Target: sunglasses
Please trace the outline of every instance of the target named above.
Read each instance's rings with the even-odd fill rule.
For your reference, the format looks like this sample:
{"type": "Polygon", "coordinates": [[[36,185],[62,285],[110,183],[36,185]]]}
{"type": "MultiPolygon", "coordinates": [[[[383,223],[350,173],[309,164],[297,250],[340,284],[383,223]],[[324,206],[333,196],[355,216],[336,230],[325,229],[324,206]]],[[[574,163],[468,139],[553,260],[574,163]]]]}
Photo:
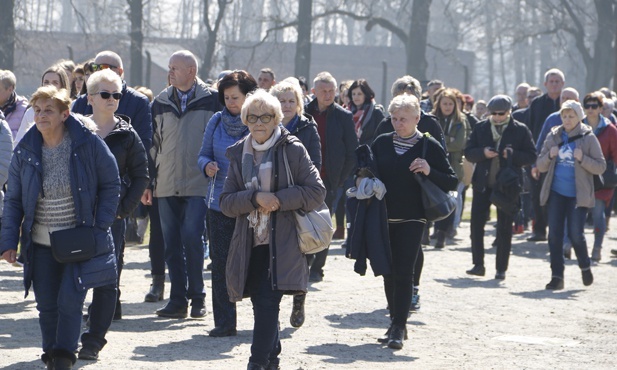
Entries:
{"type": "Polygon", "coordinates": [[[599,106],[599,104],[584,104],[584,108],[587,109],[597,109],[599,106]]]}
{"type": "Polygon", "coordinates": [[[99,93],[91,94],[92,95],[97,95],[97,94],[101,96],[101,98],[106,100],[110,98],[111,97],[116,100],[120,100],[122,96],[122,93],[116,92],[117,93],[103,92],[97,92],[99,93]]]}
{"type": "Polygon", "coordinates": [[[263,123],[268,123],[272,120],[274,116],[269,114],[266,114],[258,116],[253,114],[248,114],[246,119],[249,123],[253,124],[257,122],[258,120],[262,122],[263,123]]]}
{"type": "Polygon", "coordinates": [[[118,68],[117,66],[109,64],[92,64],[91,67],[92,71],[94,72],[106,69],[111,69],[118,68]]]}
{"type": "Polygon", "coordinates": [[[491,112],[491,115],[503,116],[507,114],[507,112],[491,112]]]}

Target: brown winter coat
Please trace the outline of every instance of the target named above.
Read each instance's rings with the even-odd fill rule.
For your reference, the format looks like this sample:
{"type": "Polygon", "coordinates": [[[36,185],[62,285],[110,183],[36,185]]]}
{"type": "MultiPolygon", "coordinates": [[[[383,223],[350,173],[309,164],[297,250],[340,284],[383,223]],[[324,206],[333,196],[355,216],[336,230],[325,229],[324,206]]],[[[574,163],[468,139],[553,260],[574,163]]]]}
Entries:
{"type": "MultiPolygon", "coordinates": [[[[280,202],[279,210],[270,215],[270,265],[272,289],[290,292],[306,292],[308,283],[308,270],[306,258],[299,249],[293,210],[311,211],[323,203],[326,193],[325,187],[306,150],[299,140],[283,129],[281,138],[273,145],[273,191],[280,202]],[[286,151],[295,186],[289,188],[283,158],[283,148],[286,151]]],[[[241,170],[244,139],[226,149],[226,155],[230,160],[229,170],[220,199],[221,210],[226,216],[237,218],[230,246],[226,269],[226,281],[230,302],[240,301],[245,295],[246,282],[253,243],[253,231],[249,226],[247,215],[256,208],[251,201],[255,190],[247,190],[243,182],[241,170]]]]}
{"type": "MultiPolygon", "coordinates": [[[[583,153],[582,161],[575,161],[576,207],[594,208],[595,204],[593,175],[598,175],[603,173],[606,167],[606,164],[599,141],[588,125],[581,123],[568,134],[568,137],[573,137],[577,135],[586,135],[576,141],[576,147],[581,149],[583,153]]],[[[540,193],[540,205],[546,205],[550,194],[555,167],[556,162],[556,158],[549,159],[549,154],[551,147],[559,145],[562,141],[563,126],[560,125],[552,128],[545,141],[536,163],[537,168],[541,172],[548,172],[540,193]]]]}

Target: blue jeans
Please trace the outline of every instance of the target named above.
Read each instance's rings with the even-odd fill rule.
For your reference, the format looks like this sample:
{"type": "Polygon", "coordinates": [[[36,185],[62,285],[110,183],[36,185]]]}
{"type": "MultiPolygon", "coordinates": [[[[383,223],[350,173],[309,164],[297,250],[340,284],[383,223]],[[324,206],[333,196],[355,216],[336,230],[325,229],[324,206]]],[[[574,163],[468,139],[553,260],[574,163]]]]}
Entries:
{"type": "Polygon", "coordinates": [[[253,338],[251,348],[251,356],[249,361],[257,363],[265,367],[269,362],[278,363],[278,356],[281,351],[281,347],[279,335],[279,319],[280,303],[284,292],[272,289],[271,280],[269,274],[269,259],[270,257],[268,245],[262,245],[253,248],[251,252],[249,270],[247,278],[247,285],[253,307],[254,321],[253,338]]]}
{"type": "Polygon", "coordinates": [[[124,242],[126,227],[125,219],[116,219],[111,227],[111,232],[114,244],[114,251],[117,260],[118,278],[117,283],[94,288],[92,302],[88,309],[90,325],[88,330],[81,336],[82,345],[99,350],[101,350],[107,342],[105,336],[111,324],[120,295],[119,285],[120,275],[122,270],[125,242],[124,242]]]}
{"type": "Polygon", "coordinates": [[[590,259],[588,254],[584,231],[585,222],[588,208],[582,207],[576,207],[576,198],[572,197],[566,197],[556,192],[551,191],[547,205],[548,215],[549,235],[548,239],[549,245],[552,276],[563,279],[564,275],[563,239],[566,219],[568,220],[568,225],[567,232],[578,260],[578,264],[581,269],[590,267],[590,259]]]}
{"type": "Polygon", "coordinates": [[[58,262],[53,258],[50,247],[34,244],[32,266],[33,272],[32,279],[37,309],[39,313],[39,320],[42,336],[42,348],[45,353],[49,353],[53,350],[59,349],[72,353],[77,349],[82,320],[82,309],[86,291],[78,290],[75,284],[74,274],[75,264],[63,264],[58,262]]]}
{"type": "Polygon", "coordinates": [[[593,249],[601,249],[605,233],[606,233],[606,218],[605,211],[606,205],[604,201],[599,199],[595,199],[595,206],[592,212],[593,221],[594,223],[594,242],[593,249]]]}
{"type": "Polygon", "coordinates": [[[187,307],[189,299],[203,302],[205,298],[205,293],[203,277],[204,259],[204,221],[206,213],[206,205],[204,197],[160,197],[159,202],[159,211],[165,247],[165,260],[167,264],[171,284],[170,299],[169,304],[177,308],[187,307]]]}

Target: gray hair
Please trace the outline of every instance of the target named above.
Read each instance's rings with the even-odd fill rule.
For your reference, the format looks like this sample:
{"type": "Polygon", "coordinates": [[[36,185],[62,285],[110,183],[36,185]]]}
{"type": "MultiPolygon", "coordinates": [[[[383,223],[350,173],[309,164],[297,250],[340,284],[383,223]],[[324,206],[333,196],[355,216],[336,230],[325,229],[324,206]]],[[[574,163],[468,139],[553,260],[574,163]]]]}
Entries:
{"type": "Polygon", "coordinates": [[[419,81],[413,77],[409,75],[404,76],[399,78],[393,83],[391,90],[392,96],[395,97],[404,93],[407,92],[414,95],[419,100],[422,93],[422,89],[421,85],[419,81]]]}
{"type": "Polygon", "coordinates": [[[394,97],[390,103],[388,108],[388,112],[391,116],[395,112],[399,110],[404,109],[410,110],[416,114],[420,114],[421,110],[418,98],[414,95],[407,94],[403,94],[394,97]]]}
{"type": "Polygon", "coordinates": [[[253,93],[248,95],[245,100],[241,109],[241,119],[244,124],[248,126],[247,118],[249,109],[255,109],[264,112],[273,112],[275,121],[279,125],[282,121],[283,115],[281,105],[278,99],[265,90],[260,88],[253,93]]]}
{"type": "Polygon", "coordinates": [[[89,78],[86,84],[87,86],[87,90],[89,94],[97,94],[100,90],[100,84],[103,82],[109,82],[114,84],[119,93],[122,91],[122,79],[115,72],[110,69],[105,69],[93,73],[89,78]]]}
{"type": "Polygon", "coordinates": [[[565,81],[565,76],[563,72],[559,69],[555,68],[552,68],[545,72],[544,77],[545,82],[547,82],[549,77],[552,75],[556,75],[560,77],[564,83],[565,81]]]}
{"type": "Polygon", "coordinates": [[[338,85],[335,78],[328,72],[324,71],[317,74],[313,81],[313,87],[315,87],[317,83],[321,82],[324,83],[331,83],[336,89],[338,85]]]}
{"type": "Polygon", "coordinates": [[[605,97],[603,100],[603,104],[609,108],[610,108],[611,112],[614,109],[615,105],[615,101],[613,99],[605,97]]]}
{"type": "Polygon", "coordinates": [[[292,92],[296,100],[297,107],[296,110],[298,115],[302,115],[304,113],[303,100],[303,94],[301,88],[297,79],[290,77],[275,85],[269,91],[273,96],[277,98],[283,93],[288,92],[292,92]],[[292,79],[295,79],[296,82],[294,83],[292,79]]]}
{"type": "Polygon", "coordinates": [[[0,70],[0,82],[4,87],[5,89],[9,89],[11,87],[15,88],[16,86],[16,78],[13,72],[9,70],[0,70]]]}

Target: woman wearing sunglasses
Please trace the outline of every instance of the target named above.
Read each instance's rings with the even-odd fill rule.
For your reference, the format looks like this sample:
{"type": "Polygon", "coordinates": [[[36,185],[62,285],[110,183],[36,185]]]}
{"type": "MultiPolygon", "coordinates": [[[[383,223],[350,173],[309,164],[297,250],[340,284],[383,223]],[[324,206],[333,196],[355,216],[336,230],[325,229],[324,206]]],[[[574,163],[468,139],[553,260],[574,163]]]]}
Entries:
{"type": "MultiPolygon", "coordinates": [[[[497,175],[501,169],[507,167],[510,160],[520,182],[522,174],[522,166],[531,165],[536,159],[536,152],[530,130],[524,124],[513,119],[511,115],[512,102],[509,96],[503,95],[496,95],[489,101],[487,106],[489,113],[488,118],[478,123],[469,136],[464,153],[465,157],[471,162],[476,164],[472,177],[473,195],[471,211],[471,224],[472,260],[474,267],[466,271],[469,275],[484,276],[486,272],[484,261],[484,232],[488,214],[491,204],[491,197],[497,188],[497,175]]],[[[497,208],[496,253],[496,268],[495,279],[504,281],[508,268],[512,237],[513,214],[507,212],[502,208],[497,208]]],[[[519,195],[509,194],[508,200],[515,205],[520,202],[519,195]]]]}
{"type": "Polygon", "coordinates": [[[212,306],[215,327],[208,334],[212,337],[236,336],[236,303],[230,302],[226,286],[226,266],[228,253],[235,224],[235,218],[228,217],[221,212],[219,201],[229,166],[229,160],[225,154],[227,148],[245,137],[249,132],[240,117],[241,109],[247,95],[257,89],[257,83],[253,76],[242,70],[236,70],[223,77],[218,84],[218,96],[220,103],[224,105],[223,110],[213,115],[207,125],[198,159],[198,165],[206,177],[210,179],[209,186],[205,195],[208,208],[207,213],[207,230],[210,248],[212,288],[212,306]]]}
{"type": "MultiPolygon", "coordinates": [[[[601,92],[597,91],[588,94],[584,97],[583,104],[586,116],[583,122],[591,127],[599,142],[602,149],[602,153],[607,162],[611,161],[617,164],[617,128],[606,118],[601,114],[603,106],[604,96],[601,92]]],[[[594,224],[594,242],[591,255],[591,259],[596,262],[600,262],[602,245],[606,229],[606,217],[605,210],[610,207],[611,200],[614,193],[614,188],[605,188],[601,189],[595,189],[595,206],[592,212],[594,224]]]]}
{"type": "Polygon", "coordinates": [[[96,125],[96,132],[105,142],[114,156],[118,166],[120,179],[120,200],[116,214],[116,218],[111,228],[117,262],[118,278],[115,283],[95,288],[93,292],[93,299],[88,311],[90,325],[88,330],[81,337],[82,347],[78,355],[79,359],[96,360],[99,352],[106,343],[105,335],[113,319],[121,319],[121,312],[119,282],[123,264],[125,226],[125,219],[136,208],[149,181],[146,151],[137,133],[132,127],[128,117],[115,114],[121,97],[122,79],[110,69],[92,73],[87,83],[88,95],[88,102],[92,107],[93,113],[91,117],[96,125]]]}

